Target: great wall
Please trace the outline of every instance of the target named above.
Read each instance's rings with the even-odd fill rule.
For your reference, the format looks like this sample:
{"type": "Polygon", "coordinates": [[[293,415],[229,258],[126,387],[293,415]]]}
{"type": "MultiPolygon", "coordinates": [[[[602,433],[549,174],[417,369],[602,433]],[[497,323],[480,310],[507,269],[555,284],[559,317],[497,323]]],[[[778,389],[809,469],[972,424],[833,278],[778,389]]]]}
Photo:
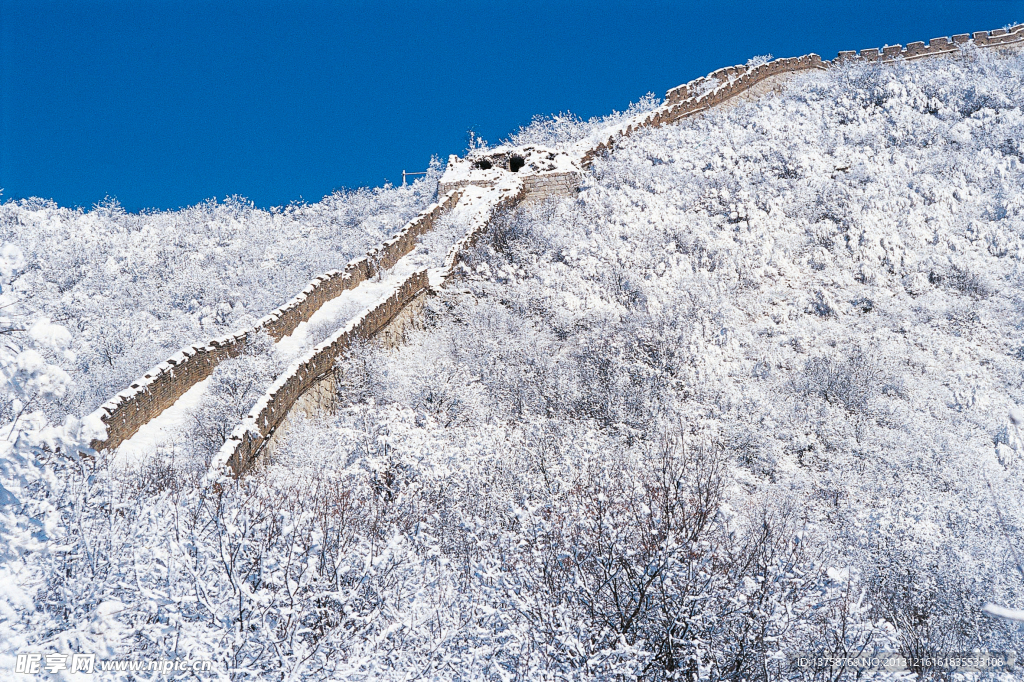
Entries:
{"type": "Polygon", "coordinates": [[[106,439],[91,442],[95,450],[114,450],[180,399],[193,386],[209,377],[221,360],[239,355],[254,334],[265,332],[277,342],[292,333],[326,303],[392,269],[413,252],[420,237],[433,230],[441,216],[458,208],[473,210],[467,233],[450,248],[441,266],[432,270],[420,269],[403,278],[389,292],[287,368],[236,427],[214,460],[214,470],[225,464],[238,476],[254,466],[275,438],[286,432],[289,415],[295,412],[313,413],[332,409],[335,397],[334,370],[336,360],[361,339],[400,343],[403,327],[412,320],[427,295],[447,284],[456,273],[460,257],[486,231],[493,216],[516,205],[555,196],[573,195],[595,158],[611,149],[618,141],[643,128],[657,127],[695,116],[744,94],[757,96],[799,71],[828,68],[855,60],[873,62],[960,55],[965,47],[1019,47],[1024,41],[1024,24],[1009,28],[936,38],[922,42],[842,52],[831,62],[815,54],[779,59],[755,66],[729,66],[668,91],[662,106],[601,131],[598,142],[582,142],[568,152],[533,146],[495,148],[470,151],[464,158],[452,156],[438,186],[438,199],[384,244],[340,270],[320,275],[291,300],[262,319],[252,328],[186,347],[151,370],[92,414],[106,426],[106,439]]]}

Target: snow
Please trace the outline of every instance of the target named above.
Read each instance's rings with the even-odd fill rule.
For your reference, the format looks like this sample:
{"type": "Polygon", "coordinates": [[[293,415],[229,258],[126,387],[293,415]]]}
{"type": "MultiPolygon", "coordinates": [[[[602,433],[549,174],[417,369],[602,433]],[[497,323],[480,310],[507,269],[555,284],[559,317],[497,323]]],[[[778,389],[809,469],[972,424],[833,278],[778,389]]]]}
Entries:
{"type": "MultiPolygon", "coordinates": [[[[1024,58],[966,51],[962,59],[852,66],[794,76],[779,93],[631,137],[595,162],[578,195],[503,211],[492,221],[490,235],[466,253],[460,283],[427,299],[426,324],[398,348],[367,347],[345,362],[343,403],[330,417],[295,420],[271,462],[241,479],[175,476],[50,456],[35,418],[18,441],[0,441],[4,495],[36,506],[0,509],[0,551],[18,557],[1,565],[0,664],[19,651],[98,650],[126,656],[211,658],[220,671],[250,680],[406,679],[412,670],[425,679],[832,679],[836,671],[797,669],[798,652],[1022,650],[1024,586],[1018,567],[1024,520],[1022,461],[1024,258],[1024,58]]],[[[239,403],[262,405],[283,376],[271,355],[296,352],[292,368],[361,301],[366,288],[278,347],[222,364],[205,399],[218,398],[238,420],[239,403]]],[[[463,202],[380,284],[423,266],[441,283],[458,244],[465,244],[509,187],[469,187],[463,202]]],[[[908,679],[909,673],[878,673],[876,680],[908,679]]],[[[991,674],[1001,682],[1020,678],[1012,671],[991,674]]],[[[567,147],[581,130],[565,125],[567,147]]],[[[521,134],[551,137],[559,127],[521,134]]]]}
{"type": "Polygon", "coordinates": [[[42,319],[37,321],[29,330],[30,337],[39,344],[52,348],[59,349],[64,349],[71,343],[72,335],[65,327],[51,323],[49,320],[42,319]]]}
{"type": "Polygon", "coordinates": [[[395,277],[389,272],[387,278],[365,281],[354,289],[345,291],[321,306],[308,321],[300,323],[290,335],[281,338],[275,345],[282,360],[289,362],[303,353],[310,345],[309,332],[311,328],[322,327],[338,327],[378,298],[383,292],[390,291],[393,287],[395,277]]]}
{"type": "Polygon", "coordinates": [[[138,467],[147,463],[157,451],[179,441],[188,434],[190,423],[197,408],[201,403],[212,381],[208,377],[194,385],[169,407],[156,417],[144,425],[129,439],[123,442],[116,450],[110,463],[114,468],[130,467],[138,467]]]}
{"type": "Polygon", "coordinates": [[[986,613],[993,616],[1021,622],[1024,622],[1024,609],[1010,609],[989,603],[984,606],[982,610],[986,613]]]}
{"type": "Polygon", "coordinates": [[[203,344],[228,332],[251,329],[265,314],[276,309],[319,274],[338,269],[396,233],[433,200],[440,171],[439,163],[427,175],[404,187],[364,188],[337,192],[314,204],[299,203],[263,211],[237,196],[221,202],[211,201],[179,210],[130,214],[110,200],[88,210],[65,208],[44,200],[5,201],[0,206],[0,288],[33,291],[32,305],[38,314],[77,332],[58,365],[74,376],[89,376],[88,381],[76,381],[62,399],[50,406],[57,421],[70,414],[84,414],[111,399],[185,346],[203,344]],[[22,270],[23,263],[32,262],[33,268],[22,270]]]}

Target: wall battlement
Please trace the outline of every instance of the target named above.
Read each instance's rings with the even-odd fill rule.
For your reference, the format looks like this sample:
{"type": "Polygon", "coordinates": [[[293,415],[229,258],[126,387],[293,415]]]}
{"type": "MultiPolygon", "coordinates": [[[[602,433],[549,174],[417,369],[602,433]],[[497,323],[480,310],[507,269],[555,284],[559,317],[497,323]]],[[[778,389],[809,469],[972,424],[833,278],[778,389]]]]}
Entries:
{"type": "Polygon", "coordinates": [[[263,448],[269,444],[301,397],[334,371],[334,362],[350,348],[354,340],[370,340],[380,335],[405,307],[424,294],[429,294],[433,287],[443,286],[453,275],[463,253],[474,245],[489,226],[491,220],[497,212],[510,208],[521,202],[525,196],[524,183],[519,182],[510,187],[504,187],[494,192],[494,199],[487,204],[485,211],[475,217],[465,235],[452,246],[446,255],[437,281],[433,285],[426,269],[416,272],[390,294],[363,312],[329,339],[310,351],[286,370],[257,402],[240,424],[235,428],[218,455],[215,465],[227,465],[237,477],[249,469],[257,462],[263,448]]]}
{"type": "Polygon", "coordinates": [[[218,454],[215,465],[228,465],[237,476],[252,466],[260,449],[270,438],[298,398],[319,379],[333,370],[335,360],[347,351],[357,339],[368,340],[382,329],[414,298],[429,286],[427,270],[421,270],[414,273],[386,297],[351,321],[327,340],[308,352],[279,377],[228,438],[218,454]]]}
{"type": "Polygon", "coordinates": [[[980,47],[991,47],[1024,41],[1024,24],[1007,29],[998,29],[991,31],[982,31],[972,34],[958,34],[951,37],[932,38],[927,44],[921,41],[913,42],[904,47],[898,45],[866,49],[859,51],[841,51],[834,62],[856,59],[871,61],[889,60],[898,58],[915,59],[958,52],[961,46],[971,42],[980,47]]]}

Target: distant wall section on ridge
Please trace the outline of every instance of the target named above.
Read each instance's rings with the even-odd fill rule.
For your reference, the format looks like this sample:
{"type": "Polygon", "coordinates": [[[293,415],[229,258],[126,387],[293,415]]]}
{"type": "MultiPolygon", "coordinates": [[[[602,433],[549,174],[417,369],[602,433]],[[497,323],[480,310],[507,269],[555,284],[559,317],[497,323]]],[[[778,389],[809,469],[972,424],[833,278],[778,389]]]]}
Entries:
{"type": "Polygon", "coordinates": [[[1024,25],[1018,25],[1011,28],[965,34],[931,39],[928,43],[913,42],[904,47],[900,45],[840,52],[835,60],[825,62],[816,54],[780,59],[753,67],[741,66],[726,67],[667,91],[664,105],[610,132],[608,139],[583,153],[581,166],[589,167],[595,157],[610,149],[618,140],[646,127],[656,127],[693,116],[733,98],[761,82],[784,74],[813,69],[826,69],[841,63],[855,60],[872,61],[910,60],[959,53],[964,45],[970,43],[983,48],[1006,46],[1024,43],[1024,25]]]}

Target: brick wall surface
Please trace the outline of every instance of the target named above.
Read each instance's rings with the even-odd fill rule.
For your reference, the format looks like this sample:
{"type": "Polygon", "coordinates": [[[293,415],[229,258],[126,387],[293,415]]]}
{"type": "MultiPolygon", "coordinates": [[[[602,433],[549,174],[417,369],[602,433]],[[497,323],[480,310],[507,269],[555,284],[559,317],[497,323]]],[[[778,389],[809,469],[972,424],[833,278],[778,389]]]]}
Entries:
{"type": "Polygon", "coordinates": [[[579,188],[581,177],[580,173],[567,172],[565,173],[549,173],[526,176],[523,179],[525,198],[530,201],[536,201],[555,196],[574,196],[579,188]]]}

